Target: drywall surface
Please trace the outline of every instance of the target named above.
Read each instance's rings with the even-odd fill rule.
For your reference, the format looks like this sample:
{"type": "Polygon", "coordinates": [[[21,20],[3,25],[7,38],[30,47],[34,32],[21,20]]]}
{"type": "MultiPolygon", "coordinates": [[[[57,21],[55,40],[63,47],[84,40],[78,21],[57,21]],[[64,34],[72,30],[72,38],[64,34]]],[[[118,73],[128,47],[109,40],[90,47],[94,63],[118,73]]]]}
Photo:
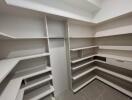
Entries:
{"type": "Polygon", "coordinates": [[[98,22],[96,23],[103,21],[116,17],[122,15],[126,13],[132,12],[132,0],[105,0],[102,5],[102,7],[100,11],[98,12],[94,18],[94,22],[98,22]]]}
{"type": "Polygon", "coordinates": [[[66,53],[65,49],[64,40],[62,39],[59,40],[57,39],[53,40],[50,40],[50,45],[51,61],[51,65],[53,68],[53,76],[55,92],[55,96],[58,96],[59,95],[66,90],[69,89],[68,82],[67,67],[66,57],[66,53]]]}

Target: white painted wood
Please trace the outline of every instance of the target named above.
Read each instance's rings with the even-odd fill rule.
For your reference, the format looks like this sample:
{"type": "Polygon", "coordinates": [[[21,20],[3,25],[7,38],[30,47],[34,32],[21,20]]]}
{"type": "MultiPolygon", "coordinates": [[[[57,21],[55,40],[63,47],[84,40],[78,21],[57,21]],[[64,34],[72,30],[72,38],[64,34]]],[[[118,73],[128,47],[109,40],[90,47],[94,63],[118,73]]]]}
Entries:
{"type": "Polygon", "coordinates": [[[11,14],[5,13],[1,13],[0,18],[0,31],[9,35],[10,36],[20,39],[18,38],[33,38],[31,39],[37,38],[41,38],[46,37],[46,35],[43,22],[43,16],[39,17],[28,16],[25,14],[23,14],[24,12],[21,13],[24,15],[17,14],[13,14],[9,13],[11,14]]]}
{"type": "MultiPolygon", "coordinates": [[[[17,74],[19,74],[19,77],[20,75],[22,79],[25,79],[38,75],[51,71],[53,69],[50,67],[46,67],[45,69],[32,73],[26,74],[21,73],[23,72],[17,74]],[[21,76],[21,74],[22,74],[22,75],[21,76]],[[24,75],[24,76],[23,77],[23,75],[24,75]]],[[[37,68],[36,67],[36,69],[37,69],[37,68]]]]}
{"type": "Polygon", "coordinates": [[[90,46],[86,47],[76,48],[71,49],[71,51],[75,51],[88,49],[97,48],[99,46],[90,46]]]}
{"type": "Polygon", "coordinates": [[[71,61],[71,63],[76,63],[80,61],[81,61],[94,57],[96,55],[90,55],[85,57],[84,57],[71,61]]]}
{"type": "Polygon", "coordinates": [[[73,72],[74,71],[84,67],[85,66],[94,62],[96,61],[93,60],[88,62],[87,62],[83,64],[79,65],[75,67],[72,67],[73,72]]]}
{"type": "Polygon", "coordinates": [[[105,30],[96,32],[95,37],[100,37],[113,36],[117,35],[130,34],[132,33],[132,25],[128,25],[126,26],[122,26],[115,28],[105,30]]]}
{"type": "Polygon", "coordinates": [[[21,85],[22,79],[20,78],[15,78],[17,79],[12,79],[5,88],[4,91],[2,91],[1,95],[0,100],[15,100],[19,91],[21,85]]]}
{"type": "Polygon", "coordinates": [[[46,86],[40,87],[38,88],[33,91],[29,92],[31,93],[25,94],[24,99],[25,100],[30,100],[28,99],[34,100],[38,100],[47,96],[48,95],[53,93],[54,91],[54,90],[53,86],[49,85],[50,86],[46,86]]]}
{"type": "Polygon", "coordinates": [[[0,70],[0,84],[12,70],[16,65],[19,61],[19,59],[7,59],[5,60],[0,60],[0,67],[1,65],[0,70]]]}
{"type": "Polygon", "coordinates": [[[88,84],[94,80],[95,80],[96,76],[93,77],[78,87],[74,89],[73,90],[74,94],[75,93],[77,92],[88,84]]]}
{"type": "Polygon", "coordinates": [[[132,51],[132,46],[99,46],[99,49],[104,49],[117,50],[123,50],[132,51]]]}
{"type": "Polygon", "coordinates": [[[35,58],[40,57],[49,56],[51,54],[49,53],[44,53],[40,54],[33,55],[22,57],[18,57],[18,59],[22,60],[26,60],[35,58]]]}
{"type": "Polygon", "coordinates": [[[44,13],[47,13],[57,15],[64,17],[71,18],[71,19],[75,19],[84,21],[88,22],[92,23],[91,22],[90,18],[89,18],[85,16],[81,16],[77,14],[75,14],[68,12],[63,11],[55,8],[49,7],[45,5],[45,6],[41,4],[35,3],[28,1],[24,0],[20,1],[8,0],[6,0],[7,4],[8,4],[20,7],[30,9],[44,13]]]}
{"type": "Polygon", "coordinates": [[[50,76],[46,78],[44,76],[44,79],[42,79],[36,82],[36,81],[29,84],[27,82],[27,85],[23,88],[21,89],[26,90],[32,88],[40,84],[45,83],[52,80],[52,76],[50,76]]]}
{"type": "Polygon", "coordinates": [[[97,76],[96,77],[97,79],[112,87],[125,94],[131,97],[132,97],[132,92],[125,89],[107,80],[101,77],[97,76]]]}
{"type": "Polygon", "coordinates": [[[132,78],[118,73],[105,69],[97,66],[95,66],[95,70],[96,69],[100,71],[103,71],[104,72],[112,75],[119,78],[132,83],[132,78]]]}
{"type": "Polygon", "coordinates": [[[51,85],[51,89],[41,94],[40,94],[32,99],[33,100],[38,100],[45,97],[50,94],[54,92],[54,89],[51,85]]]}
{"type": "Polygon", "coordinates": [[[126,57],[113,55],[107,54],[100,54],[102,53],[95,55],[97,56],[106,57],[107,58],[111,58],[124,61],[130,61],[131,63],[132,59],[131,57],[126,57]]]}
{"type": "Polygon", "coordinates": [[[15,100],[23,100],[24,92],[25,91],[21,89],[21,91],[20,89],[15,100]]]}
{"type": "Polygon", "coordinates": [[[85,75],[86,75],[91,72],[95,70],[97,68],[94,67],[92,68],[91,68],[77,75],[72,77],[73,80],[76,80],[84,76],[85,75]]]}
{"type": "Polygon", "coordinates": [[[124,61],[116,59],[108,58],[106,58],[106,63],[113,65],[118,66],[122,68],[129,69],[127,70],[132,70],[132,62],[130,61],[125,61],[124,59],[124,61]]]}

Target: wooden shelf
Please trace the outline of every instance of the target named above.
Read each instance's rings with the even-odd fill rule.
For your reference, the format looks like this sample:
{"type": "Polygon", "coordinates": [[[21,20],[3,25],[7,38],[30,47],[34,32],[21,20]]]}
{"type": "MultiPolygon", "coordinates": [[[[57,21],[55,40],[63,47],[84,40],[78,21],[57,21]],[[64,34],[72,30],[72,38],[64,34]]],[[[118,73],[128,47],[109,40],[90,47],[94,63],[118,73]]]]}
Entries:
{"type": "Polygon", "coordinates": [[[74,93],[78,92],[78,91],[87,85],[94,80],[95,80],[96,76],[93,77],[78,87],[74,89],[73,90],[74,93]]]}
{"type": "Polygon", "coordinates": [[[1,65],[0,69],[1,73],[0,71],[0,83],[4,80],[7,75],[9,74],[19,61],[19,59],[8,59],[4,60],[1,60],[0,63],[0,67],[1,65]]]}
{"type": "Polygon", "coordinates": [[[50,85],[49,87],[45,86],[39,88],[34,90],[35,91],[31,91],[31,93],[25,94],[24,99],[25,100],[38,100],[43,98],[53,93],[54,91],[54,90],[53,86],[50,85]]]}
{"type": "Polygon", "coordinates": [[[95,70],[95,67],[93,67],[79,74],[72,77],[73,80],[76,80],[82,77],[95,70]]]}
{"type": "Polygon", "coordinates": [[[47,67],[45,68],[37,68],[39,69],[36,68],[26,71],[16,73],[16,76],[14,77],[21,77],[23,80],[31,77],[45,73],[49,72],[53,69],[51,67],[47,67]],[[29,72],[30,72],[30,73],[29,74],[29,72]]]}
{"type": "Polygon", "coordinates": [[[52,80],[52,76],[50,74],[50,76],[38,81],[33,82],[30,84],[26,83],[28,84],[23,88],[21,89],[26,90],[32,88],[40,84],[45,83],[51,80],[52,80]]]}
{"type": "Polygon", "coordinates": [[[15,78],[17,79],[12,79],[5,88],[4,91],[2,91],[1,95],[0,100],[15,100],[19,91],[21,85],[22,79],[20,78],[15,78]]]}
{"type": "Polygon", "coordinates": [[[132,32],[132,25],[127,25],[129,26],[125,26],[117,28],[107,30],[98,32],[95,34],[95,37],[102,37],[113,36],[118,35],[131,34],[132,32]]]}
{"type": "Polygon", "coordinates": [[[99,49],[104,49],[117,50],[123,50],[132,51],[132,46],[99,46],[99,49]]]}
{"type": "Polygon", "coordinates": [[[80,61],[81,61],[94,57],[96,55],[92,55],[84,57],[71,61],[71,63],[76,63],[80,61]]]}
{"type": "Polygon", "coordinates": [[[40,94],[32,99],[33,100],[38,100],[47,96],[50,94],[52,94],[54,91],[54,89],[51,85],[51,89],[47,91],[42,93],[43,94],[40,94]]]}
{"type": "Polygon", "coordinates": [[[38,54],[27,56],[22,57],[18,57],[18,59],[22,60],[26,60],[35,58],[40,57],[49,56],[51,54],[49,53],[41,53],[43,54],[38,54]]]}
{"type": "Polygon", "coordinates": [[[0,32],[0,39],[48,39],[48,37],[30,37],[32,38],[28,37],[14,37],[10,35],[0,32]]]}
{"type": "Polygon", "coordinates": [[[49,39],[66,39],[63,37],[49,37],[49,39]]]}
{"type": "Polygon", "coordinates": [[[97,79],[112,87],[113,88],[114,88],[119,91],[131,97],[132,97],[132,92],[129,91],[111,82],[99,76],[96,76],[96,80],[97,79]]]}
{"type": "Polygon", "coordinates": [[[1,60],[0,62],[0,66],[2,66],[0,69],[1,73],[0,74],[0,84],[4,79],[12,70],[16,65],[18,63],[22,60],[25,60],[39,57],[48,56],[49,54],[50,53],[45,53],[43,54],[38,54],[29,56],[21,57],[14,58],[10,59],[1,60]]]}
{"type": "Polygon", "coordinates": [[[107,54],[97,54],[96,56],[106,57],[107,58],[111,58],[119,60],[128,61],[132,62],[132,58],[130,57],[126,57],[113,55],[107,54]]]}
{"type": "Polygon", "coordinates": [[[89,47],[84,47],[71,49],[71,51],[75,51],[87,49],[97,48],[99,46],[87,46],[89,47]]]}
{"type": "Polygon", "coordinates": [[[92,37],[68,37],[71,39],[85,39],[92,38],[96,38],[93,36],[94,37],[90,36],[92,37]]]}
{"type": "Polygon", "coordinates": [[[90,64],[94,62],[94,60],[90,61],[85,63],[72,68],[73,71],[77,70],[85,66],[86,65],[90,64]]]}
{"type": "Polygon", "coordinates": [[[95,65],[95,69],[101,71],[102,71],[108,74],[112,74],[111,75],[124,80],[132,83],[132,78],[129,77],[115,72],[109,70],[96,66],[95,65]]]}

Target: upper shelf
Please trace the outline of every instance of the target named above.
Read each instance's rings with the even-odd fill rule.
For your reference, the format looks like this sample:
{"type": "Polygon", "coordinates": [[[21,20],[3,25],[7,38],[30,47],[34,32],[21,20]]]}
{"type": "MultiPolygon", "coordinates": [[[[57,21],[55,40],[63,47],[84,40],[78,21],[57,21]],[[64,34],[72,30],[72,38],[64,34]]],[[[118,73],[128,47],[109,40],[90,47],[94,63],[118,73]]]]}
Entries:
{"type": "Polygon", "coordinates": [[[0,63],[0,67],[1,65],[0,69],[1,73],[0,74],[0,84],[4,79],[8,74],[9,74],[19,61],[24,60],[35,58],[39,57],[48,56],[49,54],[50,53],[46,53],[42,54],[38,54],[29,56],[21,57],[14,58],[10,59],[1,60],[0,63]]]}
{"type": "Polygon", "coordinates": [[[107,30],[96,32],[95,37],[102,37],[113,36],[117,35],[130,34],[132,33],[132,25],[127,25],[129,26],[124,26],[117,28],[107,30]]]}
{"type": "Polygon", "coordinates": [[[49,37],[33,37],[29,38],[25,37],[14,37],[10,35],[0,32],[0,39],[47,39],[49,37]]]}
{"type": "Polygon", "coordinates": [[[99,49],[104,49],[117,50],[123,50],[132,51],[132,46],[99,46],[99,49]]]}
{"type": "Polygon", "coordinates": [[[84,47],[71,49],[71,51],[76,51],[81,50],[94,48],[99,47],[97,46],[87,46],[89,47],[84,47]]]}

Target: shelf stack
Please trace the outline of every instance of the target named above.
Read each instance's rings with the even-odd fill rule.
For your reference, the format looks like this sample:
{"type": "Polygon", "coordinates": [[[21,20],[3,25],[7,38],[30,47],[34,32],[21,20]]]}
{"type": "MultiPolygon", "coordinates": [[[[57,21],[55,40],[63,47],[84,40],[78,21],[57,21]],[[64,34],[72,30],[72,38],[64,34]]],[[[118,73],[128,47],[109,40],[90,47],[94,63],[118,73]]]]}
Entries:
{"type": "Polygon", "coordinates": [[[20,15],[15,12],[17,14],[14,15],[6,13],[5,14],[1,14],[0,21],[3,21],[0,25],[0,30],[3,32],[0,32],[0,43],[1,47],[0,56],[0,67],[1,65],[0,72],[0,91],[1,93],[0,100],[37,100],[41,99],[46,100],[55,100],[54,94],[54,90],[52,74],[52,69],[50,59],[51,53],[50,55],[49,44],[49,38],[47,28],[47,20],[46,16],[39,16],[38,13],[33,11],[34,15],[29,16],[31,12],[27,12],[23,11],[20,13],[24,13],[28,14],[22,16],[20,15]],[[22,23],[18,24],[17,22],[18,21],[22,23]],[[13,21],[13,20],[17,20],[17,21],[13,21]]]}
{"type": "Polygon", "coordinates": [[[68,22],[68,26],[67,45],[69,51],[68,54],[69,62],[68,60],[69,72],[70,85],[73,92],[76,93],[93,81],[96,79],[102,82],[115,89],[131,98],[132,96],[132,45],[132,29],[130,24],[125,26],[123,20],[127,21],[130,19],[125,20],[125,18],[117,19],[119,23],[122,25],[112,29],[111,25],[115,25],[117,24],[113,22],[103,23],[96,26],[96,32],[94,36],[92,38],[90,33],[94,32],[95,31],[90,31],[94,28],[90,26],[86,26],[89,27],[87,31],[85,30],[84,32],[84,29],[85,25],[81,25],[83,26],[82,28],[80,24],[73,24],[75,28],[71,28],[73,27],[71,22],[68,22]],[[86,31],[89,36],[81,37],[85,35],[86,35],[86,31]],[[77,30],[79,29],[82,30],[81,32],[77,30]],[[75,38],[75,32],[77,36],[75,38]],[[77,32],[79,32],[81,33],[77,33],[77,32]]]}

